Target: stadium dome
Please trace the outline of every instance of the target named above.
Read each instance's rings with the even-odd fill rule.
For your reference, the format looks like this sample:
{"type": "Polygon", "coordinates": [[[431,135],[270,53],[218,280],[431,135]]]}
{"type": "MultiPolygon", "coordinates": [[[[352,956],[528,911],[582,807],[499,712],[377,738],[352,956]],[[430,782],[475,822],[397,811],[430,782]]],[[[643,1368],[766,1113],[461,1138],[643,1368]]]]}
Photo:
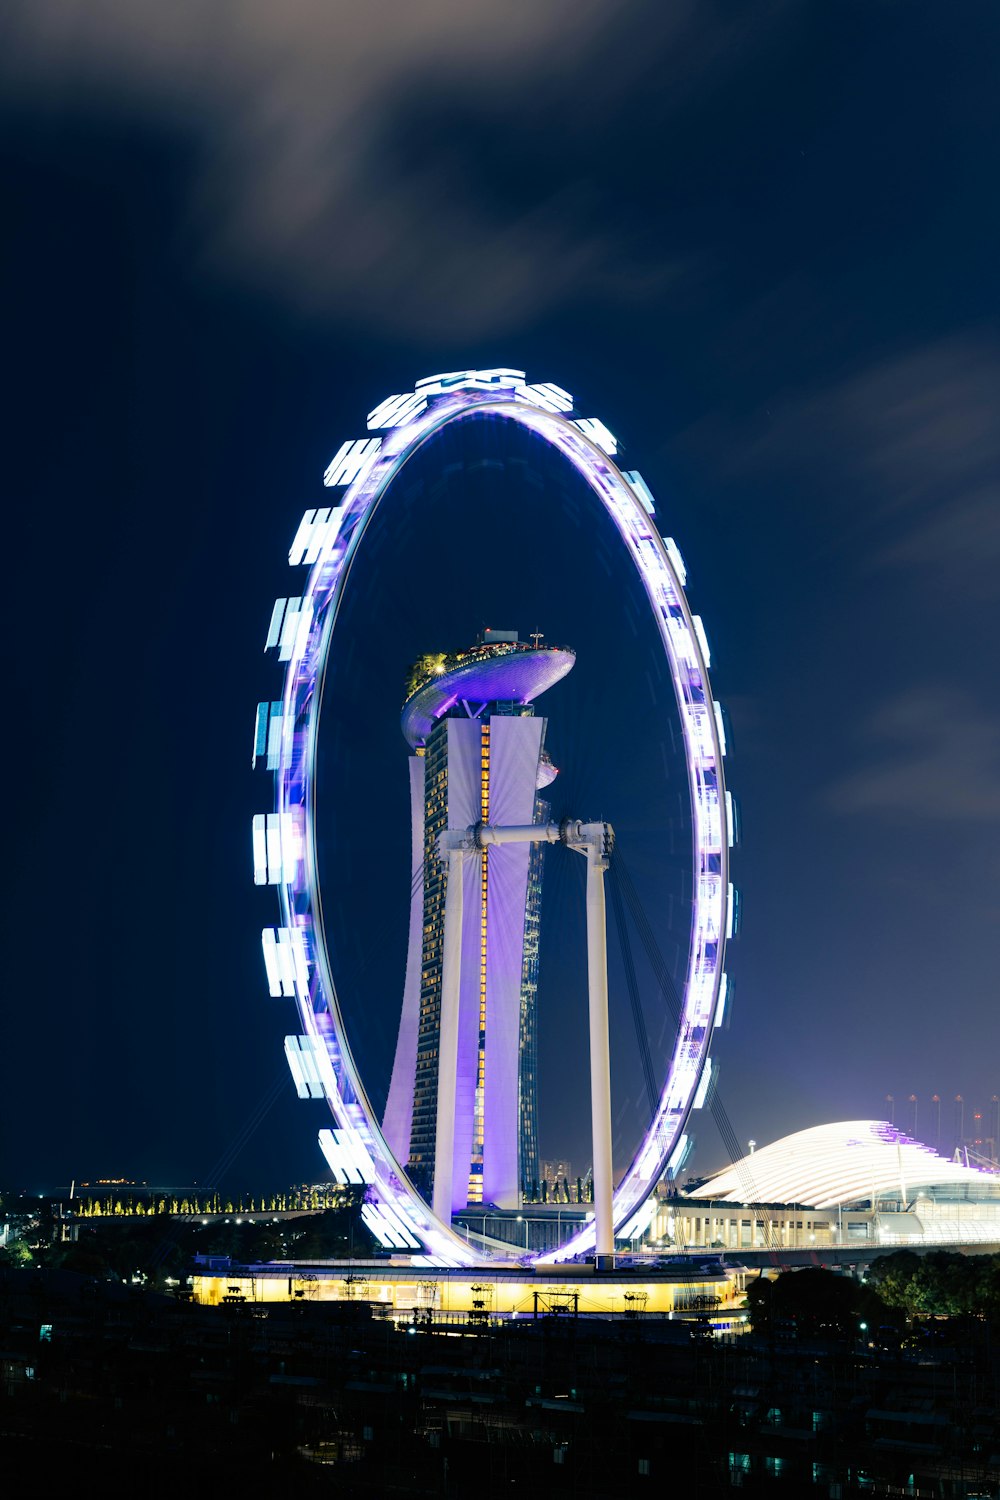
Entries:
{"type": "Polygon", "coordinates": [[[969,1203],[1000,1200],[1000,1176],[950,1161],[883,1121],[850,1121],[813,1127],[785,1137],[742,1158],[738,1163],[684,1194],[687,1198],[738,1204],[798,1204],[819,1209],[896,1200],[902,1205],[919,1199],[969,1203]]]}

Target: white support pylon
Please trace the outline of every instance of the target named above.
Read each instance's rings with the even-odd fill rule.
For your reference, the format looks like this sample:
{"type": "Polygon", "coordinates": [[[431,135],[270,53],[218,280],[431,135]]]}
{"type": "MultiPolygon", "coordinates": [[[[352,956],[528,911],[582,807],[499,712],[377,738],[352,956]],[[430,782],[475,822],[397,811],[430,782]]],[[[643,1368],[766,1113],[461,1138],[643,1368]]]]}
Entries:
{"type": "Polygon", "coordinates": [[[595,1247],[599,1266],[602,1258],[614,1256],[613,1188],[608,975],[605,886],[603,877],[608,868],[607,845],[604,835],[605,825],[597,825],[601,830],[601,839],[587,843],[582,850],[587,860],[586,897],[593,1167],[596,1242],[595,1247]]]}
{"type": "Polygon", "coordinates": [[[482,824],[468,831],[479,848],[515,842],[561,842],[585,855],[587,862],[587,892],[586,896],[593,1172],[597,1264],[608,1264],[614,1257],[613,1185],[606,909],[604,878],[614,837],[610,824],[565,820],[560,824],[541,824],[500,827],[482,824]]]}

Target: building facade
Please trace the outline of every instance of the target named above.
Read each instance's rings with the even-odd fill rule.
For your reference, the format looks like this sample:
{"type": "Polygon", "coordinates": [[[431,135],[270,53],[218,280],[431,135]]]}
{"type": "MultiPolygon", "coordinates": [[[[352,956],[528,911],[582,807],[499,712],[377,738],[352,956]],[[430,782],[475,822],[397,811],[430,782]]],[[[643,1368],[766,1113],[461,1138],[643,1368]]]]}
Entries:
{"type": "MultiPolygon", "coordinates": [[[[411,904],[406,980],[394,1065],[383,1128],[393,1152],[428,1199],[433,1191],[439,1086],[438,1070],[447,874],[437,848],[442,832],[488,822],[505,825],[547,820],[548,807],[538,794],[557,774],[544,749],[547,720],[535,713],[534,699],[573,668],[572,651],[520,642],[515,632],[485,631],[475,646],[453,655],[425,656],[415,666],[402,716],[403,732],[413,752],[409,764],[412,827],[411,904]]],[[[452,1212],[481,1203],[514,1208],[538,1177],[537,1102],[537,986],[543,847],[525,843],[479,850],[464,859],[452,1212]]]]}
{"type": "Polygon", "coordinates": [[[753,1152],[704,1183],[689,1187],[684,1196],[659,1202],[650,1237],[680,1247],[727,1249],[805,1249],[872,1244],[889,1247],[1000,1244],[1000,1175],[947,1160],[886,1121],[861,1120],[810,1127],[753,1152]]]}

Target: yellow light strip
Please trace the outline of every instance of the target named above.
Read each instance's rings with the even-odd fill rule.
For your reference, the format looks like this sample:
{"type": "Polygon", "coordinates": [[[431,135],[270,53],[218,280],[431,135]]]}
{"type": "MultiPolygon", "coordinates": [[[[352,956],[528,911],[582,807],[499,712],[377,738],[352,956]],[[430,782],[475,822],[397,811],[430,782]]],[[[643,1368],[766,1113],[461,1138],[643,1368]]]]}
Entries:
{"type": "MultiPolygon", "coordinates": [[[[482,1165],[485,1133],[484,1093],[485,1087],[485,1056],[488,876],[487,852],[484,848],[481,853],[480,972],[479,1001],[479,1039],[473,1137],[473,1164],[482,1165]]],[[[488,722],[481,725],[481,759],[480,812],[481,820],[486,824],[489,819],[489,767],[490,731],[488,722]]],[[[469,1204],[482,1202],[482,1172],[470,1171],[468,1197],[469,1204]]]]}

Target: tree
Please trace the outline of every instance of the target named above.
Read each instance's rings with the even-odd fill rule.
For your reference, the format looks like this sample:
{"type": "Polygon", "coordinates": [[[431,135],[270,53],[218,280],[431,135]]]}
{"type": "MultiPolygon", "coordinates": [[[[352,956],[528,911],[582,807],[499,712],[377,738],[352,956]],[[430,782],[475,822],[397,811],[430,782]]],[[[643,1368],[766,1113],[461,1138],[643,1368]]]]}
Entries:
{"type": "Polygon", "coordinates": [[[851,1278],[822,1268],[809,1267],[799,1270],[785,1270],[774,1281],[759,1277],[747,1289],[747,1303],[754,1332],[771,1331],[780,1323],[800,1338],[854,1337],[861,1321],[877,1324],[887,1321],[884,1304],[875,1292],[862,1286],[851,1278]]]}
{"type": "Polygon", "coordinates": [[[0,1248],[0,1266],[8,1266],[20,1269],[30,1266],[35,1261],[31,1249],[23,1239],[14,1239],[9,1241],[6,1247],[0,1248]]]}
{"type": "Polygon", "coordinates": [[[979,1308],[984,1316],[992,1323],[1000,1322],[1000,1255],[975,1257],[977,1273],[976,1300],[979,1308]]]}
{"type": "Polygon", "coordinates": [[[904,1250],[877,1259],[871,1266],[868,1279],[887,1305],[904,1309],[907,1315],[953,1316],[979,1314],[995,1306],[1000,1308],[1000,1257],[983,1258],[942,1251],[923,1256],[904,1250]]]}
{"type": "Polygon", "coordinates": [[[871,1265],[867,1274],[867,1281],[888,1306],[902,1308],[912,1313],[912,1285],[920,1266],[920,1257],[910,1250],[902,1250],[877,1258],[871,1265]]]}
{"type": "Polygon", "coordinates": [[[949,1316],[968,1314],[979,1311],[977,1300],[979,1273],[974,1258],[946,1252],[938,1252],[922,1258],[912,1286],[913,1312],[949,1316]]]}

